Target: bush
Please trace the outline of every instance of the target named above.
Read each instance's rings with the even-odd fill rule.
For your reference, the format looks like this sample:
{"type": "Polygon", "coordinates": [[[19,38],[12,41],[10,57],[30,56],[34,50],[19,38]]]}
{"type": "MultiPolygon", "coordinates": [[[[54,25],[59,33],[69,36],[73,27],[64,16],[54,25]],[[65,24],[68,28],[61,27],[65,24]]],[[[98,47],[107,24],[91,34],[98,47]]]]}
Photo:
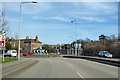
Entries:
{"type": "Polygon", "coordinates": [[[12,49],[12,44],[11,46],[10,42],[7,42],[5,48],[6,46],[7,51],[8,50],[12,49]]]}

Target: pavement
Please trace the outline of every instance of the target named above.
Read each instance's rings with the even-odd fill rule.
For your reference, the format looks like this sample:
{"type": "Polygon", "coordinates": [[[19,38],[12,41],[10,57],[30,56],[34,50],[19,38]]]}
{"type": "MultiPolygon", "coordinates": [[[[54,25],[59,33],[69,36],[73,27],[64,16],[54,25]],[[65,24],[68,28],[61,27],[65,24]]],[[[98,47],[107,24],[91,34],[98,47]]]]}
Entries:
{"type": "MultiPolygon", "coordinates": [[[[115,61],[120,61],[119,58],[107,58],[94,56],[85,56],[81,55],[80,57],[84,57],[93,58],[106,60],[115,61]]],[[[74,56],[72,55],[61,55],[62,57],[65,56],[74,56]]],[[[78,55],[77,57],[79,57],[78,55]]]]}
{"type": "Polygon", "coordinates": [[[87,78],[118,78],[118,67],[112,66],[105,64],[95,62],[82,59],[78,59],[66,58],[56,57],[58,58],[34,58],[32,59],[40,61],[38,63],[23,69],[17,72],[12,73],[12,74],[5,77],[6,78],[80,78],[84,80],[87,80],[87,78]]]}
{"type": "Polygon", "coordinates": [[[37,60],[34,59],[30,59],[30,58],[29,59],[28,58],[22,58],[21,60],[18,61],[18,60],[16,61],[5,63],[2,64],[2,68],[0,69],[0,71],[2,71],[2,77],[5,77],[12,74],[12,73],[15,73],[16,71],[18,71],[26,67],[29,67],[30,65],[33,65],[34,63],[37,63],[37,60]],[[1,70],[2,69],[2,70],[1,70]]]}

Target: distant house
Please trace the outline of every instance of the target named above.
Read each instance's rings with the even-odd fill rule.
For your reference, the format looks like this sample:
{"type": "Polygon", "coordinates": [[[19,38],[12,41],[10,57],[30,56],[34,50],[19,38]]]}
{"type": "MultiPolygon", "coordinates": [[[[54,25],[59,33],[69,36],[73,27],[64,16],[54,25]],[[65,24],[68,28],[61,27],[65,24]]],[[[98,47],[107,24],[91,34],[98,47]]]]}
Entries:
{"type": "MultiPolygon", "coordinates": [[[[42,41],[41,43],[38,39],[38,36],[35,37],[35,39],[29,39],[29,36],[27,36],[26,39],[22,39],[20,40],[21,44],[20,43],[21,47],[20,47],[22,52],[31,52],[35,49],[39,48],[42,49],[42,41]]],[[[12,37],[10,40],[8,36],[6,39],[6,43],[9,42],[11,43],[9,44],[11,44],[13,49],[18,49],[18,45],[19,41],[18,39],[16,40],[12,37]]]]}
{"type": "Polygon", "coordinates": [[[106,36],[102,35],[100,35],[99,38],[100,41],[106,39],[106,36]]]}

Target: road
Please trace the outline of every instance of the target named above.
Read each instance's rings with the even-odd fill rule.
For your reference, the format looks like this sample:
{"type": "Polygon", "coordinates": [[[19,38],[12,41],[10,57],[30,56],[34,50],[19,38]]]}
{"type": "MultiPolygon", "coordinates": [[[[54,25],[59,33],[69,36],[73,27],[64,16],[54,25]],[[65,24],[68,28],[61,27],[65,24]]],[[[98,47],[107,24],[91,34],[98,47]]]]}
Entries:
{"type": "Polygon", "coordinates": [[[82,59],[78,59],[66,58],[61,58],[57,57],[59,58],[33,58],[38,60],[40,61],[36,64],[30,67],[20,71],[12,74],[9,76],[6,77],[9,78],[82,78],[84,80],[85,80],[84,78],[117,78],[118,76],[118,68],[114,66],[112,66],[105,64],[94,62],[82,59]]]}

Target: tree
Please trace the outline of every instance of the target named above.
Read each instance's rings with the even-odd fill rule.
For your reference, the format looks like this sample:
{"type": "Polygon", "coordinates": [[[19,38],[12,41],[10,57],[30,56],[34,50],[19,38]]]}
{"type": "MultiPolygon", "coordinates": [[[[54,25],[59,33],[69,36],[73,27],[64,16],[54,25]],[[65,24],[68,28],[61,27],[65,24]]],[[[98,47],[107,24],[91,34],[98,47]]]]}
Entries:
{"type": "Polygon", "coordinates": [[[110,36],[112,40],[115,40],[115,35],[112,35],[110,36]]]}
{"type": "Polygon", "coordinates": [[[52,51],[52,47],[46,44],[47,45],[45,45],[41,48],[49,51],[47,52],[51,52],[52,51]]]}
{"type": "Polygon", "coordinates": [[[85,41],[89,42],[92,41],[88,38],[86,38],[85,41]]]}
{"type": "Polygon", "coordinates": [[[5,48],[6,46],[7,51],[8,50],[12,49],[12,44],[11,46],[10,42],[7,42],[5,48]]]}
{"type": "Polygon", "coordinates": [[[15,35],[15,39],[18,39],[18,33],[16,31],[15,35]]]}
{"type": "Polygon", "coordinates": [[[8,31],[8,26],[7,28],[8,23],[7,19],[5,17],[5,12],[3,10],[0,15],[0,29],[1,29],[7,33],[8,31]]]}

